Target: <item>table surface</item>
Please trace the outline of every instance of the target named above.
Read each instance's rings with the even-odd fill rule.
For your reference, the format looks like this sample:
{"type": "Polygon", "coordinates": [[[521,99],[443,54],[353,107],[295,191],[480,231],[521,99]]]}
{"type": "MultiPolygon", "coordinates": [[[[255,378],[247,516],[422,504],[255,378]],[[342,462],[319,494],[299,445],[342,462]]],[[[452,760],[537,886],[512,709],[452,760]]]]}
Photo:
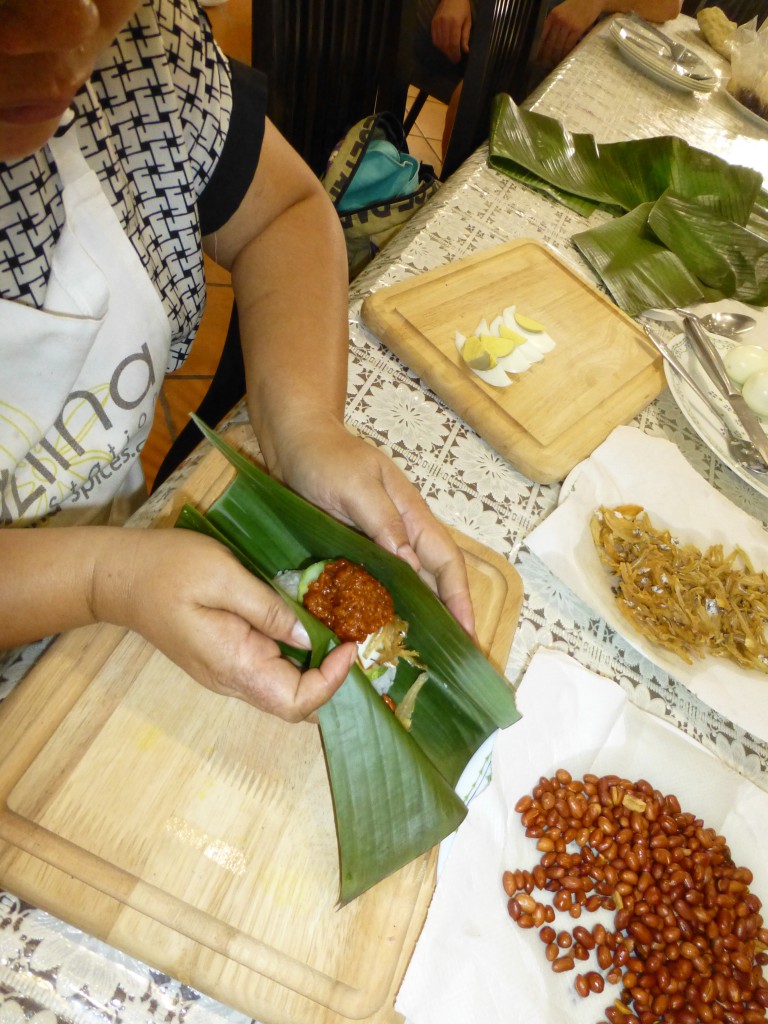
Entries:
{"type": "MultiPolygon", "coordinates": [[[[534,648],[543,645],[569,651],[580,663],[617,681],[637,705],[671,722],[712,749],[729,765],[768,790],[768,742],[734,727],[638,653],[562,586],[525,546],[526,537],[558,503],[559,485],[539,485],[522,476],[478,437],[360,324],[360,306],[367,293],[514,238],[534,238],[549,244],[593,283],[600,285],[569,239],[586,224],[583,218],[487,167],[487,147],[481,147],[354,283],[350,298],[349,427],[383,447],[414,481],[438,517],[512,560],[525,583],[525,602],[505,675],[513,683],[518,681],[534,648]]],[[[185,1021],[200,1024],[243,1024],[248,1019],[17,899],[13,894],[0,891],[0,1019],[4,1022],[164,1022],[185,1021]]],[[[768,178],[768,128],[757,124],[724,95],[692,93],[662,85],[624,61],[603,22],[534,92],[524,106],[559,119],[569,130],[591,132],[599,142],[673,134],[731,161],[752,167],[768,178]]],[[[648,434],[672,439],[705,479],[760,521],[768,524],[768,501],[737,478],[692,432],[667,390],[633,422],[648,434]]],[[[666,28],[725,75],[727,65],[703,42],[694,20],[682,16],[666,28]]],[[[133,526],[149,521],[168,493],[164,488],[134,517],[133,526]]],[[[184,468],[165,488],[177,485],[184,468]]]]}

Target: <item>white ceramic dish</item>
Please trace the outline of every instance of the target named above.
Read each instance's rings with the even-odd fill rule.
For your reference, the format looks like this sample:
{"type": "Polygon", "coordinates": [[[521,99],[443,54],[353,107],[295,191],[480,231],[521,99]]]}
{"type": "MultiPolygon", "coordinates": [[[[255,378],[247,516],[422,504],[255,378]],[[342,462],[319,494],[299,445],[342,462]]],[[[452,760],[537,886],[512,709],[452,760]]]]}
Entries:
{"type": "MultiPolygon", "coordinates": [[[[494,731],[478,749],[467,764],[455,787],[456,792],[467,805],[487,787],[491,778],[491,763],[494,744],[498,733],[494,731]]],[[[438,855],[437,872],[439,877],[456,835],[455,831],[442,841],[438,855]]]]}
{"type": "MultiPolygon", "coordinates": [[[[675,371],[665,364],[665,373],[673,397],[691,427],[708,447],[738,476],[762,495],[768,497],[768,476],[749,472],[733,459],[728,449],[723,425],[713,412],[675,371]]],[[[716,404],[732,421],[736,418],[729,411],[727,403],[717,390],[689,346],[684,335],[680,335],[669,344],[673,353],[716,404]]],[[[721,355],[739,342],[709,334],[721,355]]]]}
{"type": "Polygon", "coordinates": [[[663,51],[663,44],[654,35],[644,33],[638,23],[618,16],[611,24],[611,34],[625,57],[637,67],[663,83],[685,91],[700,92],[710,92],[716,88],[719,80],[713,69],[691,50],[685,49],[677,61],[663,51]]]}

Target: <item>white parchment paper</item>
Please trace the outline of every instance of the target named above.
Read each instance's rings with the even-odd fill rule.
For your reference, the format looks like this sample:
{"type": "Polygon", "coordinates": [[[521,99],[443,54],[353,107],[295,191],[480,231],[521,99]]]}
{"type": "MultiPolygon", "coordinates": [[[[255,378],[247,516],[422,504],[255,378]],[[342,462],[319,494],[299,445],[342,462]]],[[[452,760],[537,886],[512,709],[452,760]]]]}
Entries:
{"type": "MultiPolygon", "coordinates": [[[[729,769],[697,743],[664,722],[629,703],[618,685],[591,672],[561,652],[542,650],[535,653],[517,694],[522,720],[498,734],[493,755],[493,775],[489,787],[470,805],[469,814],[459,829],[440,876],[426,922],[395,1005],[411,1024],[509,1024],[510,1020],[538,1024],[593,1024],[620,992],[607,984],[604,992],[582,1000],[573,989],[574,973],[553,974],[535,929],[522,931],[509,917],[501,879],[504,869],[533,868],[540,856],[533,841],[526,838],[514,806],[521,795],[531,790],[541,775],[551,776],[561,766],[577,777],[589,772],[646,779],[665,794],[676,793],[683,809],[700,815],[706,824],[727,837],[736,864],[749,866],[755,875],[751,889],[763,900],[768,899],[768,860],[763,856],[764,838],[768,833],[768,794],[729,769]]],[[[557,915],[562,928],[611,921],[605,910],[574,921],[569,915],[557,915]]],[[[577,962],[579,972],[596,969],[595,961],[577,962]]]]}
{"type": "Polygon", "coordinates": [[[633,427],[618,427],[591,456],[574,469],[563,485],[559,506],[525,541],[550,569],[634,647],[680,681],[719,714],[762,739],[768,739],[768,674],[741,668],[729,660],[708,656],[689,665],[672,653],[644,639],[619,612],[611,589],[611,579],[600,562],[590,534],[589,521],[598,505],[613,506],[628,503],[644,506],[656,528],[667,528],[680,542],[696,544],[702,551],[718,543],[728,552],[738,545],[746,551],[757,569],[768,570],[768,534],[762,525],[714,489],[691,466],[673,443],[646,435],[633,427]]]}

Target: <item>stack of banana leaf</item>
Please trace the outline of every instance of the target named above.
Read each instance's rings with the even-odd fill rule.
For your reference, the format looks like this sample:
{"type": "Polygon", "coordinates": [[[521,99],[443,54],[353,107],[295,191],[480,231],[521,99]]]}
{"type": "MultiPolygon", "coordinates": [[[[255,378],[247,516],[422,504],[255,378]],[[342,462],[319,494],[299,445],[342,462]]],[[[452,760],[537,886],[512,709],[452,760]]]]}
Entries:
{"type": "MultiPolygon", "coordinates": [[[[436,845],[459,825],[467,810],[453,788],[472,755],[495,730],[519,719],[512,691],[429,588],[409,566],[351,528],[330,517],[266,475],[198,420],[201,430],[238,470],[234,481],[205,515],[185,505],[176,525],[206,533],[225,543],[248,569],[277,589],[306,627],[312,647],[309,664],[316,666],[339,639],[301,605],[290,600],[273,580],[280,571],[299,569],[320,560],[344,557],[361,564],[391,592],[397,614],[409,623],[407,642],[427,668],[428,680],[421,687],[407,728],[394,716],[357,664],[329,702],[319,709],[319,720],[332,794],[340,857],[340,903],[345,904],[383,878],[436,845]]],[[[403,662],[388,693],[396,703],[410,690],[420,669],[403,662]]],[[[307,652],[285,650],[301,659],[307,652]]]]}
{"type": "Polygon", "coordinates": [[[631,316],[651,307],[667,308],[728,297],[761,307],[768,303],[768,193],[763,189],[761,175],[748,168],[733,165],[672,135],[599,145],[590,134],[569,133],[557,120],[518,108],[509,96],[501,94],[494,99],[490,137],[489,165],[587,216],[599,206],[616,216],[599,226],[573,235],[573,242],[594,269],[617,304],[631,316]]]}

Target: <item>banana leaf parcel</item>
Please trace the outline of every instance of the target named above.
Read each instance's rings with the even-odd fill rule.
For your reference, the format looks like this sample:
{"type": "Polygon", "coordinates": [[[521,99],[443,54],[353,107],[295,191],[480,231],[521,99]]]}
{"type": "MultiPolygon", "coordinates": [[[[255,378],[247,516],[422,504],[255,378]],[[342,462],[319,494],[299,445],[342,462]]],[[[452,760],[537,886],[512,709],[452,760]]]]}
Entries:
{"type": "Polygon", "coordinates": [[[729,297],[759,306],[768,304],[768,197],[759,174],[696,148],[673,135],[599,145],[591,134],[569,132],[555,119],[518,108],[508,95],[501,94],[494,99],[490,137],[489,165],[546,194],[586,217],[600,207],[615,218],[573,236],[574,244],[593,267],[618,305],[632,316],[650,307],[664,308],[729,297]]]}
{"type": "MultiPolygon", "coordinates": [[[[235,467],[238,475],[224,493],[204,515],[188,505],[181,512],[176,525],[210,534],[228,546],[246,567],[274,587],[296,612],[311,638],[310,664],[317,665],[338,640],[326,626],[282,592],[273,579],[282,570],[300,568],[322,559],[344,556],[363,565],[392,593],[397,613],[409,623],[408,645],[417,651],[429,674],[419,690],[409,727],[405,728],[375,691],[362,669],[355,665],[338,691],[318,712],[332,795],[340,859],[340,902],[344,904],[435,845],[457,828],[467,810],[453,789],[461,773],[481,743],[497,729],[511,724],[519,718],[511,688],[489,663],[421,578],[406,564],[348,526],[342,524],[283,487],[198,421],[207,438],[235,467]]],[[[418,670],[403,663],[389,694],[398,703],[410,688],[418,670]]]]}

